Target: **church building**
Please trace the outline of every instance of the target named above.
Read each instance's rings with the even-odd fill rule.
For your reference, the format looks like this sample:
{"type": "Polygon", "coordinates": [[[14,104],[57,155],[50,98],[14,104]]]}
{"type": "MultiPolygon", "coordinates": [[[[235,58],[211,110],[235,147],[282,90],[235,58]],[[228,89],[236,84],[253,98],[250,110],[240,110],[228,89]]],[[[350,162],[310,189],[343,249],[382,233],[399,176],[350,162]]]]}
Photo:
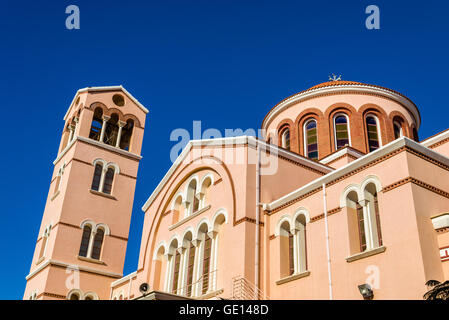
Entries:
{"type": "Polygon", "coordinates": [[[449,129],[424,140],[418,138],[421,117],[417,106],[406,96],[389,88],[334,78],[286,98],[272,108],[261,122],[264,137],[240,136],[190,141],[143,204],[139,203],[145,216],[137,269],[124,277],[123,271],[146,117],[148,110],[123,87],[91,87],[78,90],[64,118],[65,123],[49,189],[47,200],[23,299],[96,300],[179,299],[423,299],[429,280],[449,281],[449,129]]]}

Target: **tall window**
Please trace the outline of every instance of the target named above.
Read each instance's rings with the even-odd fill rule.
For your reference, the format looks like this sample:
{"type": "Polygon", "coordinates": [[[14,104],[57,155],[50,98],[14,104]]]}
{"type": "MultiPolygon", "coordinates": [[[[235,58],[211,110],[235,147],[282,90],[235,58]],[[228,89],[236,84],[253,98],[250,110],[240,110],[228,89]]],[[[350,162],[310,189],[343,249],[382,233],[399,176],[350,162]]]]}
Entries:
{"type": "Polygon", "coordinates": [[[343,147],[348,146],[350,145],[349,128],[348,121],[348,117],[345,115],[341,114],[334,117],[334,130],[335,142],[336,148],[337,150],[343,147]]]}
{"type": "Polygon", "coordinates": [[[306,122],[304,126],[304,135],[305,139],[304,140],[305,154],[308,158],[313,159],[318,159],[318,151],[317,130],[317,124],[316,120],[312,119],[306,122]]]}
{"type": "Polygon", "coordinates": [[[285,149],[290,150],[290,132],[289,128],[286,128],[282,130],[281,135],[281,147],[285,149]]]}
{"type": "Polygon", "coordinates": [[[48,239],[50,234],[51,229],[51,225],[48,225],[45,229],[42,236],[42,242],[40,251],[39,255],[39,259],[43,258],[45,254],[48,243],[48,239]]]}
{"type": "Polygon", "coordinates": [[[120,148],[126,150],[126,151],[130,151],[130,146],[132,134],[134,126],[134,121],[131,119],[129,119],[126,123],[126,124],[122,129],[121,137],[120,142],[120,148]]]}
{"type": "Polygon", "coordinates": [[[102,246],[104,237],[104,231],[101,229],[97,229],[96,234],[95,232],[94,242],[93,244],[91,258],[96,259],[100,259],[102,246]]]}
{"type": "Polygon", "coordinates": [[[203,277],[202,282],[202,294],[206,293],[209,287],[209,275],[210,269],[211,249],[211,243],[212,241],[210,237],[206,237],[206,239],[204,242],[203,264],[202,277],[203,277]]]}
{"type": "Polygon", "coordinates": [[[89,138],[99,141],[102,128],[102,122],[103,110],[100,108],[96,108],[94,112],[90,131],[89,136],[89,138]]]}
{"type": "Polygon", "coordinates": [[[106,171],[104,183],[103,190],[103,192],[107,194],[111,194],[113,182],[114,174],[114,169],[112,168],[108,168],[108,170],[106,171]]]}
{"type": "Polygon", "coordinates": [[[394,135],[395,139],[397,139],[401,137],[402,136],[403,136],[402,126],[399,122],[395,121],[393,124],[394,128],[394,135]]]}
{"type": "Polygon", "coordinates": [[[100,184],[102,172],[102,165],[100,164],[96,164],[95,168],[94,175],[91,188],[92,190],[99,191],[100,184]]]}
{"type": "Polygon", "coordinates": [[[119,117],[115,112],[114,115],[113,113],[108,121],[107,120],[106,127],[104,133],[103,142],[109,145],[114,146],[116,145],[118,134],[119,127],[118,126],[119,117]]]}
{"type": "Polygon", "coordinates": [[[180,255],[178,251],[176,249],[176,253],[174,257],[174,270],[172,288],[172,292],[176,294],[178,286],[179,275],[180,269],[180,255]]]}
{"type": "Polygon", "coordinates": [[[377,150],[380,146],[380,137],[377,119],[374,116],[370,115],[366,117],[367,136],[368,140],[369,152],[377,150]]]}
{"type": "Polygon", "coordinates": [[[376,223],[378,239],[378,245],[381,246],[383,245],[381,230],[380,221],[379,210],[378,201],[377,190],[374,195],[374,206],[376,223]]]}
{"type": "Polygon", "coordinates": [[[288,237],[289,245],[289,253],[288,257],[289,263],[289,275],[295,274],[293,273],[295,272],[294,265],[294,235],[290,233],[289,233],[288,237]]]}
{"type": "Polygon", "coordinates": [[[85,225],[87,226],[84,226],[82,237],[81,244],[79,252],[79,256],[86,257],[87,257],[88,250],[90,239],[92,229],[91,228],[89,225],[85,225]]]}
{"type": "Polygon", "coordinates": [[[199,210],[199,200],[197,197],[197,191],[198,185],[197,187],[197,182],[194,178],[189,184],[187,192],[187,201],[189,204],[188,215],[189,215],[199,210]]]}
{"type": "Polygon", "coordinates": [[[190,297],[192,293],[193,277],[194,266],[195,256],[195,248],[191,242],[189,248],[188,253],[188,257],[187,276],[187,296],[190,297]]]}
{"type": "Polygon", "coordinates": [[[367,247],[365,229],[365,220],[364,218],[363,207],[359,204],[357,202],[356,207],[358,226],[359,240],[360,248],[360,252],[361,252],[365,251],[367,247]]]}

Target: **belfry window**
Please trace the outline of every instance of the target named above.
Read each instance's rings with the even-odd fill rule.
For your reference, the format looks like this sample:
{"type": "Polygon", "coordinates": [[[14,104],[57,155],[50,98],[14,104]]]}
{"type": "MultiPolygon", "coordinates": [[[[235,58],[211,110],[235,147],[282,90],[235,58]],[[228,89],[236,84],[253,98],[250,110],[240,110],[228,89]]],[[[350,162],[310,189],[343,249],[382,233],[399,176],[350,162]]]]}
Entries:
{"type": "Polygon", "coordinates": [[[348,117],[344,114],[340,114],[334,117],[334,130],[335,142],[336,150],[346,146],[350,146],[350,137],[349,132],[348,117]]]}
{"type": "Polygon", "coordinates": [[[117,114],[115,112],[114,115],[113,113],[108,121],[107,120],[106,127],[104,133],[103,142],[107,144],[112,146],[116,146],[116,142],[117,142],[119,128],[118,123],[119,119],[117,114]]]}
{"type": "Polygon", "coordinates": [[[368,143],[369,151],[370,152],[377,150],[380,146],[380,136],[378,122],[377,118],[371,115],[370,115],[366,117],[366,126],[368,143]]]}
{"type": "Polygon", "coordinates": [[[304,153],[308,158],[313,159],[318,159],[318,141],[317,128],[317,124],[316,120],[312,119],[305,122],[304,129],[304,145],[305,151],[304,153]]]}
{"type": "Polygon", "coordinates": [[[90,130],[89,137],[91,139],[99,141],[102,129],[102,124],[103,120],[102,118],[103,114],[103,110],[99,107],[95,109],[90,130]]]}
{"type": "Polygon", "coordinates": [[[127,151],[130,151],[131,140],[134,126],[134,121],[131,119],[129,119],[126,123],[126,124],[122,129],[120,143],[120,148],[127,151]]]}
{"type": "Polygon", "coordinates": [[[290,150],[290,132],[289,128],[286,128],[282,130],[281,135],[281,147],[285,149],[290,150]]]}
{"type": "Polygon", "coordinates": [[[92,258],[90,259],[100,260],[103,243],[105,234],[109,234],[109,228],[103,224],[98,224],[95,228],[92,222],[88,222],[83,226],[83,230],[79,252],[79,257],[92,258]]]}

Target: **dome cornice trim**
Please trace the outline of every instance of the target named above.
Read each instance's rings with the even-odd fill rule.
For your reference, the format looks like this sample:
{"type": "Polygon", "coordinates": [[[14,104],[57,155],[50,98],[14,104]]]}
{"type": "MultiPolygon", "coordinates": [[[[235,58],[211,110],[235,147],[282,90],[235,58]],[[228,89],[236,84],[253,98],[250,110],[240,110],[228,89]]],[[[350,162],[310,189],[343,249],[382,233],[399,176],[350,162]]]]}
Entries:
{"type": "Polygon", "coordinates": [[[266,129],[276,116],[294,103],[297,103],[314,98],[326,95],[339,94],[349,94],[353,93],[360,94],[365,94],[378,96],[392,100],[402,105],[405,109],[409,111],[414,118],[417,124],[418,129],[420,126],[421,119],[419,111],[415,104],[408,98],[398,92],[385,88],[371,85],[355,84],[351,84],[349,85],[342,85],[321,87],[314,89],[313,88],[293,95],[281,101],[271,109],[265,117],[262,123],[262,129],[266,129]]]}

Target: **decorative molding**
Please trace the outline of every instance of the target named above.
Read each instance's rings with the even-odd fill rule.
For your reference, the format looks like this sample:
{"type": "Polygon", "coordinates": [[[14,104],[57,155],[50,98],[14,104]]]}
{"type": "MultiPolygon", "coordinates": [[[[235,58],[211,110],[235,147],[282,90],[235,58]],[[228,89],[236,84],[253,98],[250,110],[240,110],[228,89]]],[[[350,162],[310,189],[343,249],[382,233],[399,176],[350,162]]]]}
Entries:
{"type": "Polygon", "coordinates": [[[111,288],[115,287],[136,277],[137,273],[137,271],[135,271],[122,278],[112,282],[111,284],[111,288]]]}
{"type": "MultiPolygon", "coordinates": [[[[244,217],[240,219],[235,222],[234,225],[235,226],[239,224],[244,222],[248,222],[251,223],[256,224],[256,219],[251,218],[247,217],[244,217]]],[[[264,226],[264,223],[261,221],[259,221],[259,225],[262,226],[264,226]]]]}
{"type": "Polygon", "coordinates": [[[188,216],[184,218],[178,222],[174,224],[169,227],[169,231],[171,231],[181,225],[206,211],[211,208],[211,205],[209,205],[205,207],[188,216]]]}
{"type": "Polygon", "coordinates": [[[77,258],[80,260],[93,263],[102,265],[106,265],[106,263],[102,261],[95,259],[87,257],[79,256],[78,254],[77,258]]]}
{"type": "Polygon", "coordinates": [[[382,246],[380,247],[366,251],[352,255],[352,256],[346,258],[346,260],[348,263],[365,258],[371,256],[384,252],[386,250],[386,246],[382,246]]]}
{"type": "Polygon", "coordinates": [[[109,194],[108,194],[94,190],[90,189],[90,193],[100,196],[110,199],[114,200],[118,200],[115,197],[109,194]]]}
{"type": "Polygon", "coordinates": [[[276,281],[276,284],[279,285],[296,280],[302,278],[306,277],[310,275],[310,271],[302,271],[304,272],[297,273],[283,278],[276,281]]]}
{"type": "MultiPolygon", "coordinates": [[[[327,215],[330,216],[337,213],[341,211],[343,209],[340,207],[335,208],[330,210],[329,209],[327,215]]],[[[320,214],[311,218],[310,220],[312,220],[309,222],[315,222],[320,220],[324,218],[324,213],[320,214]]]]}
{"type": "Polygon", "coordinates": [[[447,192],[443,190],[431,185],[412,177],[408,177],[406,178],[401,180],[387,186],[382,189],[382,192],[385,193],[390,191],[396,188],[408,183],[412,183],[416,185],[426,189],[439,195],[449,199],[449,192],[447,192]]]}

